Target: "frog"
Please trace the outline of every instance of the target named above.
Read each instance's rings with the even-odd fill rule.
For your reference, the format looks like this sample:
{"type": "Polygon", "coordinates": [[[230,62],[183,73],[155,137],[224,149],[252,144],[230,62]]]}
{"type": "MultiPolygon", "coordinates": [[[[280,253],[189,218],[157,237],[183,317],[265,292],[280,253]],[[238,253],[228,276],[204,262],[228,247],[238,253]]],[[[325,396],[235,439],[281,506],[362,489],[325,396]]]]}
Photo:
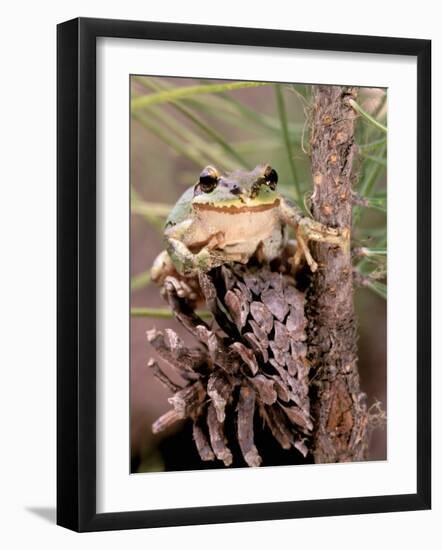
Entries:
{"type": "Polygon", "coordinates": [[[336,228],[325,226],[304,213],[296,203],[285,196],[278,189],[278,174],[270,164],[260,164],[252,170],[237,170],[223,174],[213,166],[206,166],[201,172],[196,182],[183,193],[167,217],[164,230],[166,249],[154,261],[151,271],[152,280],[160,284],[172,272],[187,279],[225,264],[237,262],[245,264],[258,253],[261,261],[270,262],[279,256],[287,243],[289,226],[294,229],[297,243],[293,264],[297,268],[304,257],[312,273],[319,268],[308,247],[309,241],[325,242],[338,247],[348,247],[347,235],[336,228]]]}

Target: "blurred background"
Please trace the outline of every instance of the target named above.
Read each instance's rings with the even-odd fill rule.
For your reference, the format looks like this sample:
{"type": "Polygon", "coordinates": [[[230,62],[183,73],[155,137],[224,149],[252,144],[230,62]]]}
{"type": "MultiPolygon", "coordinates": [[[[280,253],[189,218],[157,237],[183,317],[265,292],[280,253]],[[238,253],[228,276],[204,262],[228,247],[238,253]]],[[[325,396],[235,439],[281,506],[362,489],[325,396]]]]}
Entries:
{"type": "MultiPolygon", "coordinates": [[[[294,199],[308,213],[311,184],[309,154],[309,116],[312,99],[311,86],[299,84],[278,84],[131,76],[131,369],[130,376],[131,398],[131,473],[170,470],[184,470],[220,467],[219,461],[206,463],[201,461],[194,447],[189,427],[185,421],[154,437],[151,430],[151,423],[169,409],[168,392],[153,376],[147,364],[150,357],[158,358],[144,337],[147,329],[172,327],[186,343],[192,344],[192,338],[172,317],[156,286],[150,283],[149,270],[154,258],[163,248],[162,230],[166,216],[184,190],[195,183],[203,167],[210,163],[222,171],[243,168],[251,169],[258,164],[269,163],[278,171],[280,191],[294,199]]],[[[387,240],[386,227],[387,91],[379,88],[359,88],[356,109],[358,116],[356,135],[359,152],[355,168],[354,190],[365,204],[354,208],[353,246],[360,250],[354,263],[363,286],[356,288],[355,301],[359,324],[359,363],[362,390],[368,395],[368,404],[376,413],[376,403],[380,402],[383,410],[387,411],[386,392],[386,250],[387,240]]],[[[274,448],[270,440],[261,442],[267,449],[268,457],[262,452],[265,464],[295,464],[299,461],[296,450],[284,451],[274,448]]],[[[386,460],[386,427],[373,431],[369,452],[369,460],[386,460]]],[[[160,364],[173,380],[178,381],[173,373],[160,359],[160,364]]]]}

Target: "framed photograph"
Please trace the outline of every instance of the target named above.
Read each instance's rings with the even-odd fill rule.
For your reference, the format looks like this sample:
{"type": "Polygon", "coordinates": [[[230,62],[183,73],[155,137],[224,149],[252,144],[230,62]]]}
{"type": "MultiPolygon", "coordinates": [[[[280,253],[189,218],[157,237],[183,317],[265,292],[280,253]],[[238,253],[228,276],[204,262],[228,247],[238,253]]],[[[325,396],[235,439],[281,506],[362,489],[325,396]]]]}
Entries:
{"type": "Polygon", "coordinates": [[[431,44],[429,40],[81,18],[58,25],[58,245],[57,524],[78,531],[91,531],[429,509],[431,505],[430,344],[430,90],[431,44]]]}

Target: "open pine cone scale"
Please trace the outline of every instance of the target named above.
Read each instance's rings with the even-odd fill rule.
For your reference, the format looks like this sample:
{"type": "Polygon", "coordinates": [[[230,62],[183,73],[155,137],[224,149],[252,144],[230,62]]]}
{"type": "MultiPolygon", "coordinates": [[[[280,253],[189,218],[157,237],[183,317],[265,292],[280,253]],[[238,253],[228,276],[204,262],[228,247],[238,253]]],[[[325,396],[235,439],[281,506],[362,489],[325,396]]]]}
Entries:
{"type": "Polygon", "coordinates": [[[247,466],[261,466],[262,460],[254,442],[254,418],[256,413],[283,449],[296,448],[303,456],[307,456],[309,436],[313,427],[310,415],[308,375],[309,367],[306,357],[306,319],[304,313],[304,293],[295,287],[294,278],[268,266],[232,264],[216,268],[207,274],[199,273],[199,284],[206,304],[215,319],[210,325],[197,316],[190,302],[178,295],[179,283],[172,276],[165,279],[163,292],[176,317],[195,337],[197,345],[190,350],[171,328],[162,332],[154,329],[147,332],[147,338],[162,359],[175,369],[183,380],[182,386],[173,383],[153,360],[148,361],[155,375],[173,394],[169,401],[173,408],[154,422],[153,430],[156,434],[180,419],[189,418],[193,421],[193,436],[196,447],[202,460],[221,460],[227,466],[232,465],[233,457],[225,436],[224,423],[234,415],[236,422],[236,439],[247,466]]]}

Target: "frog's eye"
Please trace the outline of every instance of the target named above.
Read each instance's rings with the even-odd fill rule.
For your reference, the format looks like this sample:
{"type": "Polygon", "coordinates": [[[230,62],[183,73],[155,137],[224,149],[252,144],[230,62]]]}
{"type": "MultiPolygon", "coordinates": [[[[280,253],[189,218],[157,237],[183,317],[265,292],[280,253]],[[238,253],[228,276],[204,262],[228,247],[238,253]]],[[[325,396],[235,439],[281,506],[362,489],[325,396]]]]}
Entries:
{"type": "Polygon", "coordinates": [[[266,184],[273,190],[276,189],[277,184],[278,180],[278,175],[276,171],[272,168],[270,167],[269,166],[264,175],[266,184]]]}
{"type": "Polygon", "coordinates": [[[199,179],[198,185],[199,189],[205,193],[209,193],[214,190],[218,182],[219,177],[218,173],[214,168],[210,167],[206,167],[201,173],[199,179]]]}

